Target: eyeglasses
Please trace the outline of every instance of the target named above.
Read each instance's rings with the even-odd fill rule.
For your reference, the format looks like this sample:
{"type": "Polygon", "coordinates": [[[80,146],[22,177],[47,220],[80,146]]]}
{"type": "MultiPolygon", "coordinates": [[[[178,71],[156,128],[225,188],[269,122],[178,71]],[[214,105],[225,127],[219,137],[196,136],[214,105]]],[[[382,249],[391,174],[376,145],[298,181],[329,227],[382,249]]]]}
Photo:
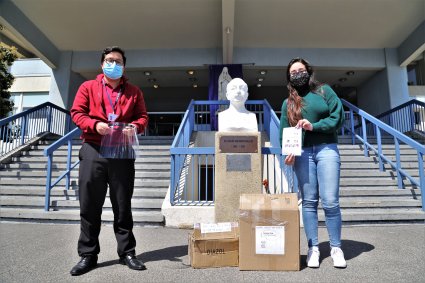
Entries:
{"type": "Polygon", "coordinates": [[[307,73],[307,70],[303,69],[298,69],[300,70],[294,70],[290,72],[290,75],[304,74],[307,73]]]}
{"type": "Polygon", "coordinates": [[[108,58],[103,61],[105,62],[110,65],[112,65],[115,61],[116,65],[122,66],[124,65],[123,61],[119,60],[115,60],[111,58],[108,58]]]}

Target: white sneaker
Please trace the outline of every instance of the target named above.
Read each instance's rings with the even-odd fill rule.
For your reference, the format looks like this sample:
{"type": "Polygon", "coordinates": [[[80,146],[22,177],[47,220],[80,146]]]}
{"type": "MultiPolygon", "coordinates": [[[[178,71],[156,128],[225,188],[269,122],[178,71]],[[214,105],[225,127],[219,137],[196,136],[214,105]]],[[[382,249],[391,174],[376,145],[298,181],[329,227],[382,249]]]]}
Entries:
{"type": "Polygon", "coordinates": [[[314,247],[309,248],[307,256],[307,260],[306,262],[308,267],[314,268],[318,268],[319,267],[319,263],[320,253],[319,248],[316,246],[312,246],[314,247]]]}
{"type": "Polygon", "coordinates": [[[343,251],[338,247],[333,247],[331,250],[331,256],[333,260],[334,264],[334,267],[340,268],[344,268],[347,266],[343,251]]]}

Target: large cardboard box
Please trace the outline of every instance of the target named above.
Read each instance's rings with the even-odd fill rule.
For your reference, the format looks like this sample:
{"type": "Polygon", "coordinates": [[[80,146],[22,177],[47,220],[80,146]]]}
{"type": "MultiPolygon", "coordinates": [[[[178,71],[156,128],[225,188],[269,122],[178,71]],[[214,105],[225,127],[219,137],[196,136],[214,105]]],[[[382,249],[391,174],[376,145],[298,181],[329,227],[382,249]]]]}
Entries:
{"type": "Polygon", "coordinates": [[[240,215],[239,266],[240,270],[274,270],[295,271],[300,270],[300,232],[298,202],[297,194],[293,193],[288,193],[279,195],[259,194],[242,194],[240,198],[240,215]]]}
{"type": "Polygon", "coordinates": [[[189,239],[188,250],[191,266],[195,268],[222,267],[238,266],[239,250],[239,231],[238,222],[230,222],[226,223],[204,224],[195,224],[193,232],[189,234],[189,239]]]}

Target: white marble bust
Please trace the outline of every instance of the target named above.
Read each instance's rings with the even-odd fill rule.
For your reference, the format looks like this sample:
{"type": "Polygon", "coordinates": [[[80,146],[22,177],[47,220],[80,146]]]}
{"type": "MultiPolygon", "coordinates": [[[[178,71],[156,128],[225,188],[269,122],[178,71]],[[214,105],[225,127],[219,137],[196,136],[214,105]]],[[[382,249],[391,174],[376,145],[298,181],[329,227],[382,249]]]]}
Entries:
{"type": "Polygon", "coordinates": [[[243,80],[239,78],[235,78],[227,84],[226,93],[226,98],[230,101],[230,105],[228,109],[219,113],[218,116],[218,132],[231,132],[235,131],[240,132],[258,132],[258,126],[257,122],[256,115],[245,108],[245,103],[248,97],[248,86],[243,80]]]}

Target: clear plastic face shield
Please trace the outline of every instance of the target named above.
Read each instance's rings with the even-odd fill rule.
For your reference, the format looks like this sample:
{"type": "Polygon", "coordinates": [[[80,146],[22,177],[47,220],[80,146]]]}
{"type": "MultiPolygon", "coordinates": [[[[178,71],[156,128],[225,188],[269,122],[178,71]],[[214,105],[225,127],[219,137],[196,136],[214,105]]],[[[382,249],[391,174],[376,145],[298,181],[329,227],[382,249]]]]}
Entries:
{"type": "Polygon", "coordinates": [[[137,135],[137,130],[134,125],[118,122],[110,122],[109,125],[109,131],[107,135],[102,136],[100,151],[100,157],[104,158],[119,159],[136,159],[139,155],[139,141],[137,135]]]}

